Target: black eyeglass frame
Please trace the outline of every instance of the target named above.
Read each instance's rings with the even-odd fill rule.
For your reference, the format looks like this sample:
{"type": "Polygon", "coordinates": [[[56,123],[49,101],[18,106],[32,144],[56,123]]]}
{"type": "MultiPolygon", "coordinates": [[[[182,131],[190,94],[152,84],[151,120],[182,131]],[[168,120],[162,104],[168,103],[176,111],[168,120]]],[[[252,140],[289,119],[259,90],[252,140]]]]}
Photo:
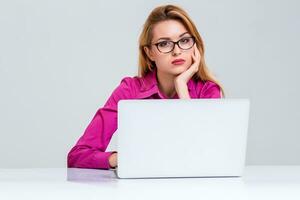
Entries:
{"type": "Polygon", "coordinates": [[[159,42],[152,44],[149,45],[155,45],[158,51],[162,53],[166,53],[165,54],[169,53],[173,51],[175,47],[176,44],[180,49],[185,50],[191,49],[194,45],[196,41],[195,42],[195,38],[194,36],[190,36],[188,37],[184,37],[175,42],[170,40],[167,40],[159,42]],[[173,47],[170,51],[166,52],[164,52],[160,51],[158,45],[163,42],[166,42],[164,41],[168,41],[173,43],[173,47]],[[186,38],[191,38],[193,39],[193,43],[190,48],[185,49],[181,47],[180,48],[179,42],[184,39],[188,39],[186,38]]]}

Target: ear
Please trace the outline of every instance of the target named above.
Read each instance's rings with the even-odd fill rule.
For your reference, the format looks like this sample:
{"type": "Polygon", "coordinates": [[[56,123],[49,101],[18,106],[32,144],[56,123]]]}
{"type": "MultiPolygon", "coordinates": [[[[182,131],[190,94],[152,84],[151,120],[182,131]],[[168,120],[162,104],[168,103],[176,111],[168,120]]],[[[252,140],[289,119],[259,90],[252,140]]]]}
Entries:
{"type": "Polygon", "coordinates": [[[145,45],[144,50],[148,57],[151,61],[154,61],[154,56],[152,51],[150,50],[152,49],[148,49],[150,48],[146,46],[145,45]]]}

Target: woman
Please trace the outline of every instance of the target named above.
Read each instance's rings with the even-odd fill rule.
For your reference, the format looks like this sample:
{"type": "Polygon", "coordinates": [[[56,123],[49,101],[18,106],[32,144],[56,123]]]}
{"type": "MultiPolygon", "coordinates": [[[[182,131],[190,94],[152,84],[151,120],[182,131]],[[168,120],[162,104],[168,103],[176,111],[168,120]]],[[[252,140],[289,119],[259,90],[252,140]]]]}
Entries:
{"type": "Polygon", "coordinates": [[[117,104],[120,99],[169,99],[212,98],[221,98],[225,95],[222,86],[213,76],[210,72],[205,63],[204,56],[204,45],[202,39],[195,26],[185,11],[180,7],[172,5],[164,5],[156,8],[151,12],[146,21],[139,39],[139,75],[134,77],[127,77],[123,78],[106,102],[104,106],[97,111],[87,128],[76,144],[70,151],[68,155],[68,167],[91,168],[109,169],[117,167],[117,151],[104,152],[108,145],[113,134],[117,129],[117,104]]]}

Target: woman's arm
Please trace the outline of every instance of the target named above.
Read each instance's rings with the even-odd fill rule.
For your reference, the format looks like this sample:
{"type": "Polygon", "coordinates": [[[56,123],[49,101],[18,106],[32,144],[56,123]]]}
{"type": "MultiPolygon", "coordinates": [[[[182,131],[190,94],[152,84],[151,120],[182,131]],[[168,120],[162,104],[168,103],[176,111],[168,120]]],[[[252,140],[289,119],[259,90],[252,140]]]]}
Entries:
{"type": "Polygon", "coordinates": [[[125,77],[121,82],[119,86],[115,89],[107,101],[104,106],[97,111],[92,120],[84,132],[84,133],[79,139],[74,147],[69,151],[67,159],[67,163],[68,167],[89,168],[96,168],[107,169],[112,168],[109,161],[112,154],[117,152],[113,151],[105,152],[108,145],[112,136],[117,128],[117,105],[119,100],[123,99],[127,99],[131,98],[133,93],[132,91],[133,89],[130,85],[131,77],[125,77]]]}
{"type": "Polygon", "coordinates": [[[192,55],[192,61],[193,59],[191,66],[185,71],[176,77],[174,81],[176,91],[180,99],[190,99],[189,93],[188,90],[187,83],[198,70],[200,62],[201,56],[199,51],[196,45],[194,47],[194,51],[192,55]]]}
{"type": "Polygon", "coordinates": [[[186,83],[182,83],[178,82],[180,83],[175,84],[175,88],[179,98],[182,99],[190,99],[190,97],[187,85],[186,83]]]}
{"type": "Polygon", "coordinates": [[[108,158],[114,152],[105,152],[108,145],[110,139],[115,131],[117,127],[116,120],[115,120],[117,113],[114,109],[108,107],[104,107],[99,109],[81,137],[79,139],[74,147],[73,147],[68,154],[68,167],[89,168],[95,168],[108,169],[110,168],[108,158]]]}

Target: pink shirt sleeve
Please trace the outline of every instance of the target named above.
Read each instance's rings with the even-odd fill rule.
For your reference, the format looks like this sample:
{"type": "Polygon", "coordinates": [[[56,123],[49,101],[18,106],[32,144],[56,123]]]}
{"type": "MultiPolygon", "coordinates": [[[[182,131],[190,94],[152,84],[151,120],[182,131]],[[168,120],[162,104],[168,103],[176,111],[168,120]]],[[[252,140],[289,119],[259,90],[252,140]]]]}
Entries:
{"type": "Polygon", "coordinates": [[[118,87],[113,91],[111,95],[108,99],[103,107],[98,110],[85,130],[83,135],[79,139],[75,145],[68,154],[67,159],[68,167],[89,168],[95,168],[108,169],[110,168],[108,160],[109,157],[114,151],[105,152],[106,149],[114,132],[116,131],[117,127],[117,105],[119,100],[124,99],[131,99],[133,90],[130,83],[131,77],[124,77],[118,87]]]}
{"type": "Polygon", "coordinates": [[[206,81],[201,90],[199,95],[201,96],[197,98],[221,98],[221,90],[219,86],[215,83],[211,81],[206,81]]]}

